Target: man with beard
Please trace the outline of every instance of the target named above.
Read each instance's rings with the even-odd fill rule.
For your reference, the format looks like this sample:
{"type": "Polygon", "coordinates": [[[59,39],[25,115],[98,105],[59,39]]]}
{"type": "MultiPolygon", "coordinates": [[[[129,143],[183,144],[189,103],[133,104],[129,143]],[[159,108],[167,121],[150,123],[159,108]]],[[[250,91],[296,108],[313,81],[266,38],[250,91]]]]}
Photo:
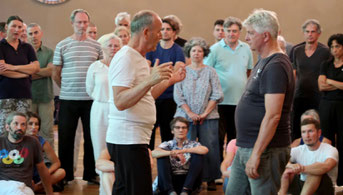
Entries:
{"type": "Polygon", "coordinates": [[[11,112],[6,120],[6,126],[7,136],[0,137],[0,194],[18,194],[20,189],[23,190],[24,194],[33,194],[32,189],[32,179],[34,166],[36,166],[42,181],[46,194],[53,194],[48,168],[45,165],[43,160],[42,149],[37,139],[29,136],[25,136],[27,125],[27,118],[25,114],[18,112],[11,112]]]}
{"type": "MultiPolygon", "coordinates": [[[[147,61],[151,64],[155,64],[156,59],[159,59],[160,64],[167,62],[172,62],[175,72],[179,67],[184,66],[185,58],[181,47],[177,44],[175,44],[174,39],[177,29],[177,25],[175,21],[169,18],[164,18],[162,21],[162,28],[161,30],[162,38],[158,44],[155,51],[150,52],[146,54],[147,61]]],[[[157,119],[155,124],[150,142],[149,148],[152,150],[154,149],[155,131],[158,126],[160,127],[160,131],[162,142],[171,140],[173,137],[169,124],[173,118],[176,110],[176,105],[173,99],[173,86],[170,86],[156,101],[157,119]]]]}
{"type": "Polygon", "coordinates": [[[294,148],[292,148],[290,161],[287,165],[281,180],[281,188],[279,192],[280,195],[287,194],[287,191],[292,194],[334,194],[334,190],[333,186],[335,186],[338,172],[338,152],[336,148],[326,143],[322,143],[319,139],[321,135],[320,122],[312,118],[306,118],[301,123],[301,134],[304,144],[294,148]]]}

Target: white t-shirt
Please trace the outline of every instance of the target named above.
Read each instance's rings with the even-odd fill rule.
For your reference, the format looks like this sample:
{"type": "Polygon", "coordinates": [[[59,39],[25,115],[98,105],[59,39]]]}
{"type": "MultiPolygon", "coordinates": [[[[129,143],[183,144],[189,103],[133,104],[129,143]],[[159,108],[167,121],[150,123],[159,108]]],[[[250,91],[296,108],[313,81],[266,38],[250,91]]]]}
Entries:
{"type": "MultiPolygon", "coordinates": [[[[305,166],[313,164],[316,162],[320,162],[322,163],[326,161],[329,158],[335,159],[337,163],[336,166],[327,173],[328,175],[331,179],[334,185],[336,184],[337,177],[338,171],[338,152],[336,148],[326,143],[321,143],[319,148],[317,150],[313,151],[309,150],[307,145],[301,145],[297,147],[291,149],[291,157],[290,161],[293,163],[298,163],[305,166]]],[[[306,179],[306,174],[302,173],[301,172],[300,179],[303,181],[307,180],[306,179]]]]}
{"type": "Polygon", "coordinates": [[[149,144],[150,139],[153,126],[156,120],[156,115],[155,102],[150,91],[143,96],[135,105],[123,111],[119,111],[114,104],[112,86],[118,86],[132,88],[144,81],[150,74],[150,68],[146,60],[142,55],[132,48],[128,46],[123,46],[115,55],[110,64],[109,73],[110,103],[109,125],[107,133],[106,142],[114,144],[149,144]]]}

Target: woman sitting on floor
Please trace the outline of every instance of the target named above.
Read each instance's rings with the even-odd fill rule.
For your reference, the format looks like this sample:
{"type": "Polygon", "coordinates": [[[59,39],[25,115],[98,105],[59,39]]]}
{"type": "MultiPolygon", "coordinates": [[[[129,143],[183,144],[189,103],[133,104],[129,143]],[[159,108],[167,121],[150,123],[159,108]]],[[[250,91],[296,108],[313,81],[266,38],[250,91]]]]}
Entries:
{"type": "Polygon", "coordinates": [[[152,151],[152,157],[157,158],[158,180],[158,188],[162,194],[174,195],[178,194],[183,195],[191,194],[191,192],[195,191],[201,186],[202,180],[202,173],[204,162],[204,155],[208,153],[207,147],[203,146],[198,142],[189,140],[187,138],[189,123],[186,118],[180,117],[176,117],[171,121],[170,126],[174,135],[174,139],[160,144],[156,149],[152,151]]]}
{"type": "MultiPolygon", "coordinates": [[[[28,119],[27,134],[36,137],[39,141],[42,147],[44,156],[44,160],[47,167],[49,171],[51,178],[50,177],[52,186],[53,184],[54,191],[63,191],[63,184],[57,184],[65,177],[65,173],[66,174],[64,169],[60,168],[61,164],[51,145],[42,137],[38,135],[40,129],[41,121],[40,117],[37,114],[29,112],[27,113],[28,119]]],[[[36,169],[34,169],[33,180],[33,186],[34,192],[42,192],[44,188],[43,187],[40,177],[36,169]]]]}

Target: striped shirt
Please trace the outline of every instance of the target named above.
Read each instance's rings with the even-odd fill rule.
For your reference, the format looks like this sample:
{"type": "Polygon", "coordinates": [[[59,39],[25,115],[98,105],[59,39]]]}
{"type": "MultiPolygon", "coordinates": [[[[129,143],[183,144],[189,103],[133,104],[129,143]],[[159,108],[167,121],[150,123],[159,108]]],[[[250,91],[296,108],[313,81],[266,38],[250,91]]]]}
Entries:
{"type": "Polygon", "coordinates": [[[99,43],[89,38],[83,41],[78,41],[68,37],[57,44],[54,55],[53,62],[54,66],[62,66],[61,79],[61,84],[60,99],[67,100],[91,100],[86,91],[86,77],[89,66],[95,61],[103,58],[101,47],[99,43]]]}

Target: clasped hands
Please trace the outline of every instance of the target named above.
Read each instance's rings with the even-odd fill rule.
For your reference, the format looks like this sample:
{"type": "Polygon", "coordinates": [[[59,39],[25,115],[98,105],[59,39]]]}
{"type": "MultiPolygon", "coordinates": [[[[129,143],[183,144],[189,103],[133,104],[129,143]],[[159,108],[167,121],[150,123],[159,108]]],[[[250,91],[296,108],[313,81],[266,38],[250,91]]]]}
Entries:
{"type": "Polygon", "coordinates": [[[190,112],[187,112],[187,114],[192,120],[194,125],[198,124],[199,122],[200,126],[206,118],[208,116],[204,113],[200,114],[193,113],[192,111],[188,111],[190,112]]]}
{"type": "Polygon", "coordinates": [[[297,164],[287,164],[286,169],[287,173],[291,173],[298,174],[304,172],[305,168],[306,167],[300,164],[296,163],[297,164]]]}
{"type": "Polygon", "coordinates": [[[183,164],[184,164],[186,160],[183,154],[188,152],[186,152],[186,149],[183,149],[179,150],[174,150],[170,151],[170,156],[171,156],[177,159],[183,164]]]}

